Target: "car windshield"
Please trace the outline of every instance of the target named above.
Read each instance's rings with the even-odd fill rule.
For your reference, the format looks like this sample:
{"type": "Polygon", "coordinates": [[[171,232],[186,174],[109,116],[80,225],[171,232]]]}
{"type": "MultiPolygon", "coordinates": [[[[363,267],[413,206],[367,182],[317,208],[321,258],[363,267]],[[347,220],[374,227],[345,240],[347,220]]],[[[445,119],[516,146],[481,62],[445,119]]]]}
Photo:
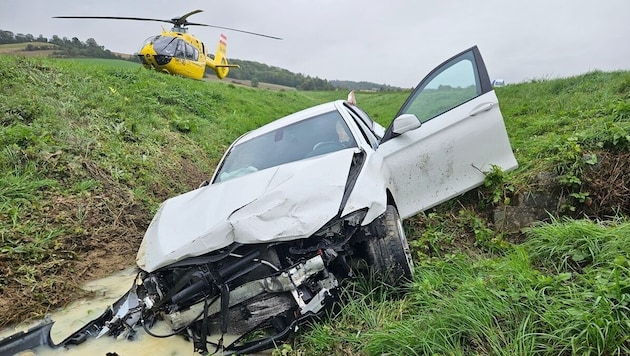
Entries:
{"type": "Polygon", "coordinates": [[[233,146],[226,156],[215,178],[215,182],[220,182],[260,170],[352,147],[356,147],[356,143],[347,125],[339,112],[335,110],[321,115],[306,119],[261,135],[233,146]]]}

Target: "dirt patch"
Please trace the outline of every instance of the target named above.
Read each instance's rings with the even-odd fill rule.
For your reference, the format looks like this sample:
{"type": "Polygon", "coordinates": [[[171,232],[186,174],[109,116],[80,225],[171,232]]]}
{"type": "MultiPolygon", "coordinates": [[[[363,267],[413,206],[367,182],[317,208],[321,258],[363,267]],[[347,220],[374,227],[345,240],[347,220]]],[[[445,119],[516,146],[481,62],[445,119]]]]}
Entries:
{"type": "MultiPolygon", "coordinates": [[[[17,252],[0,255],[0,309],[2,313],[0,328],[20,322],[36,319],[87,295],[80,287],[89,281],[103,277],[134,265],[137,251],[145,231],[152,218],[150,207],[140,202],[130,189],[112,180],[109,174],[90,161],[82,164],[83,172],[99,183],[100,188],[96,191],[64,196],[55,191],[47,192],[37,208],[28,217],[44,230],[58,235],[53,241],[44,240],[38,247],[41,251],[17,252]]],[[[167,187],[156,184],[150,193],[158,202],[174,195],[173,191],[194,189],[209,176],[189,160],[184,158],[164,171],[164,175],[172,182],[178,182],[177,186],[167,187]]],[[[18,239],[28,243],[36,239],[15,230],[14,235],[4,237],[18,239]]]]}
{"type": "Polygon", "coordinates": [[[622,152],[624,153],[598,152],[598,163],[586,172],[586,187],[590,197],[586,201],[584,210],[587,215],[599,218],[604,218],[614,216],[620,213],[626,215],[630,215],[630,166],[628,163],[630,160],[630,153],[622,152]]]}
{"type": "Polygon", "coordinates": [[[41,216],[37,217],[49,231],[63,231],[64,235],[41,247],[44,251],[39,254],[11,254],[0,259],[0,273],[4,275],[0,297],[0,308],[3,312],[3,317],[0,321],[0,327],[34,318],[38,318],[85,295],[80,286],[90,280],[104,276],[133,265],[137,248],[150,218],[149,211],[119,192],[108,192],[108,194],[88,195],[65,197],[48,197],[50,202],[41,209],[41,216]]]}

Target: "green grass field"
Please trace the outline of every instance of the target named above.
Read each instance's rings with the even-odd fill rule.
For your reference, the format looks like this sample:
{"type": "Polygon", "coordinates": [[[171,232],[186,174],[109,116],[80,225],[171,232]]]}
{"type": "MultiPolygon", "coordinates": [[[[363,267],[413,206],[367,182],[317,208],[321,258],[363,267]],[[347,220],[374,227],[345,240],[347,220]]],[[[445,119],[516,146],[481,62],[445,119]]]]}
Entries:
{"type": "MultiPolygon", "coordinates": [[[[496,90],[519,167],[509,174],[489,174],[485,186],[404,222],[417,265],[414,280],[405,291],[397,291],[367,279],[356,280],[346,288],[344,301],[333,316],[301,329],[298,338],[274,351],[279,355],[428,355],[628,355],[630,351],[630,206],[628,158],[630,154],[630,72],[593,72],[575,77],[510,85],[496,90]],[[562,207],[550,220],[513,233],[493,224],[491,211],[515,204],[517,195],[538,190],[541,171],[553,176],[550,192],[562,207]]],[[[150,219],[162,200],[194,188],[209,176],[228,145],[239,135],[282,116],[322,102],[346,98],[347,92],[308,92],[251,88],[227,82],[196,81],[159,74],[125,61],[67,60],[0,55],[0,254],[0,327],[39,317],[84,295],[79,285],[134,264],[135,254],[150,219]]],[[[409,92],[387,93],[357,93],[358,103],[381,124],[388,125],[409,92]]]]}
{"type": "MultiPolygon", "coordinates": [[[[0,53],[12,51],[24,51],[29,43],[14,43],[12,44],[0,44],[0,53]]],[[[53,45],[48,43],[40,42],[32,42],[31,44],[35,46],[55,46],[53,45]]]]}
{"type": "Polygon", "coordinates": [[[106,68],[117,68],[140,69],[144,69],[140,63],[136,63],[124,60],[111,59],[93,58],[69,58],[68,61],[72,61],[86,65],[91,66],[100,66],[106,68]]]}

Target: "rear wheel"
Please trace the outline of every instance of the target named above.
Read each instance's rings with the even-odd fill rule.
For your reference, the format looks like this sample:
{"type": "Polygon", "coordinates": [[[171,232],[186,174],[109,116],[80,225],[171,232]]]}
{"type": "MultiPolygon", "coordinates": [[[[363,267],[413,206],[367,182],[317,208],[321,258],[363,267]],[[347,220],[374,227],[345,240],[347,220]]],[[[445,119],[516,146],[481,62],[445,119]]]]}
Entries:
{"type": "Polygon", "coordinates": [[[382,281],[391,285],[397,285],[412,279],[414,267],[410,250],[399,214],[394,206],[389,205],[384,214],[374,222],[379,225],[376,230],[384,232],[381,235],[366,242],[366,254],[367,260],[376,277],[382,281]]]}

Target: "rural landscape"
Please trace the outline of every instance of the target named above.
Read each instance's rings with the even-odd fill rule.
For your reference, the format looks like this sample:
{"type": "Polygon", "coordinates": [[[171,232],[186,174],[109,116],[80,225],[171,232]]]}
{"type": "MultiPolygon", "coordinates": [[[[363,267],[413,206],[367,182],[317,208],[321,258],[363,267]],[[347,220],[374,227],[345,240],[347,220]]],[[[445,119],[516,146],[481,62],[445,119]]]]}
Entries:
{"type": "MultiPolygon", "coordinates": [[[[630,71],[593,71],[570,78],[538,79],[495,88],[518,166],[513,172],[488,171],[483,186],[404,221],[415,264],[414,279],[402,291],[367,278],[357,278],[345,286],[337,310],[299,331],[295,338],[271,351],[277,355],[561,355],[630,355],[630,71]]],[[[219,81],[199,81],[160,74],[119,58],[53,58],[11,53],[6,45],[0,46],[0,222],[0,330],[24,321],[33,321],[91,294],[81,288],[85,283],[133,266],[140,241],[161,201],[196,188],[211,175],[227,146],[242,134],[285,115],[324,102],[347,97],[349,86],[314,88],[265,85],[259,74],[253,87],[250,78],[219,81]]],[[[375,120],[387,127],[410,91],[389,87],[373,91],[356,89],[357,103],[375,120]]]]}

